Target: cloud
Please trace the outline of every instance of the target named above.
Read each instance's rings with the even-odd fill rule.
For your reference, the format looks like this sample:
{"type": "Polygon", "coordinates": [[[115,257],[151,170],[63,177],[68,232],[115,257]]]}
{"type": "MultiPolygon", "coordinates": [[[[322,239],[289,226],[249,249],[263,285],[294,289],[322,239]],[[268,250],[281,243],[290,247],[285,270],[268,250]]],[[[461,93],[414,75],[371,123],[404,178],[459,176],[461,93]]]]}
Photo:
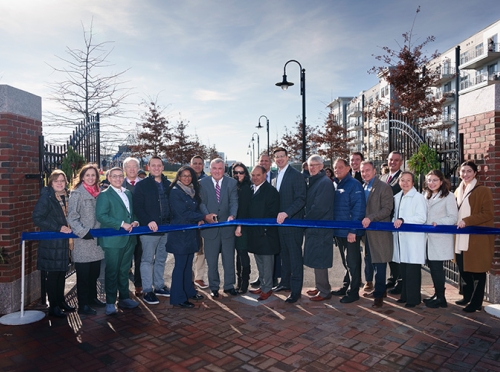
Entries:
{"type": "Polygon", "coordinates": [[[193,98],[197,100],[204,101],[231,101],[235,98],[226,93],[223,93],[215,91],[201,89],[197,89],[193,94],[193,98]]]}

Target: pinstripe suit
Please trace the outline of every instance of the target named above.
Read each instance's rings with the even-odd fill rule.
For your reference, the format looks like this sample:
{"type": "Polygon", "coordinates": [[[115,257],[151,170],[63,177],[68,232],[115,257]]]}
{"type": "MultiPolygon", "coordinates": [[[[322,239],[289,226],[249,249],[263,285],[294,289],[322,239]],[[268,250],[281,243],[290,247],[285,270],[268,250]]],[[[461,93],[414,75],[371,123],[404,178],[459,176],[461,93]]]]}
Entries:
{"type": "MultiPolygon", "coordinates": [[[[303,233],[303,229],[291,227],[280,227],[279,232],[281,251],[282,266],[281,271],[281,286],[287,287],[291,288],[291,296],[300,296],[303,283],[303,258],[302,253],[303,233]]],[[[285,172],[279,189],[280,201],[280,211],[286,213],[289,219],[303,219],[307,192],[305,180],[302,174],[289,165],[285,172]]],[[[278,178],[272,180],[272,185],[276,187],[278,178]]]]}

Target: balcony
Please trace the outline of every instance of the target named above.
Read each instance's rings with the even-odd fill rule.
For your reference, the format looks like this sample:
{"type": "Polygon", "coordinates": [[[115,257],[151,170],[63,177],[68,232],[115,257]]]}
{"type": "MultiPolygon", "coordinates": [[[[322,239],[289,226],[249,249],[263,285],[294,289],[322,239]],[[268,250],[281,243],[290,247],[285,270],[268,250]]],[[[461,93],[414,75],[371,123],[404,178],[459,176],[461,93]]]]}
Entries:
{"type": "Polygon", "coordinates": [[[495,60],[500,58],[500,43],[491,43],[487,48],[483,47],[476,49],[477,48],[472,48],[468,50],[463,53],[460,59],[460,69],[477,69],[482,67],[488,63],[495,60]]]}
{"type": "Polygon", "coordinates": [[[439,73],[439,76],[437,80],[434,85],[435,86],[440,86],[452,80],[455,76],[455,68],[450,66],[444,66],[446,67],[442,67],[439,73]]]}
{"type": "Polygon", "coordinates": [[[435,95],[436,100],[441,100],[439,99],[445,98],[445,100],[443,103],[444,106],[453,102],[455,98],[455,92],[454,90],[446,92],[438,91],[437,91],[435,95]]]}
{"type": "Polygon", "coordinates": [[[360,105],[355,105],[353,106],[349,106],[347,111],[347,115],[351,117],[358,117],[362,116],[362,112],[363,113],[361,108],[360,105]]]}
{"type": "Polygon", "coordinates": [[[496,72],[488,74],[487,72],[483,72],[483,73],[470,77],[466,80],[460,81],[460,90],[459,94],[464,94],[473,90],[478,89],[484,87],[488,85],[500,83],[500,73],[496,72]]]}

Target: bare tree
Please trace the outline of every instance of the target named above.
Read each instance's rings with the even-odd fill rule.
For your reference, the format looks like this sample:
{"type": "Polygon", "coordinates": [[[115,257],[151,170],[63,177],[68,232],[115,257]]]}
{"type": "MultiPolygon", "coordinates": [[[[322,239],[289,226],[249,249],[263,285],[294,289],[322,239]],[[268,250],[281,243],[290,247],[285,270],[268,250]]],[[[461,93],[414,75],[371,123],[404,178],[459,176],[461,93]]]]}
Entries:
{"type": "Polygon", "coordinates": [[[318,150],[318,154],[330,160],[332,165],[336,158],[340,157],[343,158],[347,158],[350,152],[349,147],[350,142],[355,138],[351,137],[348,137],[346,129],[335,120],[335,117],[331,112],[326,119],[325,122],[324,130],[318,130],[317,133],[312,135],[314,141],[319,148],[318,150]]]}
{"type": "Polygon", "coordinates": [[[56,67],[48,65],[57,73],[63,76],[62,80],[48,84],[51,91],[49,99],[58,103],[62,108],[64,112],[49,112],[48,125],[64,125],[74,127],[75,121],[79,121],[98,113],[102,117],[118,117],[124,114],[122,108],[124,101],[131,93],[131,89],[125,86],[127,82],[121,80],[128,69],[120,72],[105,75],[102,71],[108,69],[112,66],[107,60],[113,50],[108,48],[111,41],[98,43],[94,41],[93,20],[88,31],[82,23],[84,43],[84,49],[66,47],[67,57],[56,57],[61,61],[65,63],[66,67],[56,67]]]}

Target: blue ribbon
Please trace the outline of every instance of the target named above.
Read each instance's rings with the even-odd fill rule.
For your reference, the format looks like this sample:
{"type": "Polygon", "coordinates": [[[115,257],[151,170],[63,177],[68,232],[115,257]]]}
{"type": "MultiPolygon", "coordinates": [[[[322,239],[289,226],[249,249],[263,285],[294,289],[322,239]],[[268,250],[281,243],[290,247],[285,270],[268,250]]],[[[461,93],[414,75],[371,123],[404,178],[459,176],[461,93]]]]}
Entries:
{"type": "MultiPolygon", "coordinates": [[[[379,231],[413,232],[424,233],[453,234],[468,234],[491,235],[500,234],[500,229],[490,227],[474,226],[470,226],[460,229],[453,225],[438,225],[438,226],[403,223],[399,229],[395,228],[392,222],[372,222],[368,228],[364,229],[360,221],[333,221],[299,220],[288,219],[282,224],[277,224],[275,219],[246,219],[244,220],[236,220],[211,224],[195,225],[164,225],[158,226],[158,233],[167,233],[173,231],[198,229],[215,228],[240,225],[251,226],[279,226],[306,228],[341,229],[379,231]]],[[[90,232],[94,238],[130,235],[141,235],[154,233],[146,226],[141,226],[133,229],[131,233],[121,228],[117,230],[111,228],[95,229],[91,229],[90,232]]],[[[22,232],[22,240],[48,240],[66,238],[80,238],[73,233],[67,234],[57,232],[22,232]]]]}

